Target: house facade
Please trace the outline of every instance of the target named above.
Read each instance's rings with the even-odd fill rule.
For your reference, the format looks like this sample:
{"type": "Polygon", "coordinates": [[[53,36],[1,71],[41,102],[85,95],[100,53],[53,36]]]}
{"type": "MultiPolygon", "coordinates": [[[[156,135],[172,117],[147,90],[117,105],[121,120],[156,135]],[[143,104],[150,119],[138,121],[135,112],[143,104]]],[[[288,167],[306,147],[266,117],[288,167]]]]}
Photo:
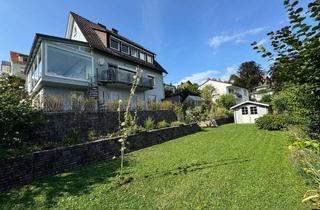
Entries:
{"type": "Polygon", "coordinates": [[[249,93],[247,89],[241,87],[235,86],[232,84],[224,81],[213,79],[208,79],[207,81],[200,85],[199,89],[203,90],[202,89],[207,85],[210,85],[214,87],[215,89],[214,93],[213,94],[212,100],[215,101],[222,95],[225,94],[232,94],[235,96],[237,104],[244,102],[249,100],[249,93]]]}
{"type": "Polygon", "coordinates": [[[29,56],[18,52],[11,51],[10,54],[10,63],[11,61],[10,75],[19,76],[17,77],[25,78],[25,69],[28,57],[29,56]]]}
{"type": "Polygon", "coordinates": [[[72,12],[69,14],[66,34],[64,38],[40,34],[36,34],[29,57],[26,68],[26,87],[30,95],[41,107],[45,107],[46,99],[52,96],[56,96],[63,99],[64,109],[71,109],[73,103],[71,99],[89,97],[95,99],[100,106],[109,101],[124,100],[128,98],[130,89],[133,81],[133,77],[137,71],[137,65],[143,72],[137,89],[133,99],[133,103],[140,101],[146,102],[151,101],[159,101],[164,98],[163,75],[168,73],[155,59],[156,55],[138,44],[120,35],[116,29],[109,30],[103,25],[99,23],[94,23],[72,12]]]}

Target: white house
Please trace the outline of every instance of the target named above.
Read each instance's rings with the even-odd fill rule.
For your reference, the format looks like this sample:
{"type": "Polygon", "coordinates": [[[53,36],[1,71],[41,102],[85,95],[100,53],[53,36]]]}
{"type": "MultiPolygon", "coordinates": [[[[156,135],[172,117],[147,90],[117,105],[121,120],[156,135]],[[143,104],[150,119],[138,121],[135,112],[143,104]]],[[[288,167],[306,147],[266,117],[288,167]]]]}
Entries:
{"type": "Polygon", "coordinates": [[[236,124],[245,123],[254,123],[256,119],[268,113],[269,111],[269,106],[270,105],[261,103],[250,101],[245,101],[230,108],[233,110],[234,110],[234,120],[236,124]]]}
{"type": "Polygon", "coordinates": [[[40,34],[36,34],[26,66],[26,88],[31,97],[42,107],[45,105],[45,98],[51,96],[57,96],[64,99],[64,108],[69,109],[72,107],[73,99],[79,97],[89,97],[93,98],[100,104],[104,104],[105,102],[128,98],[129,93],[137,65],[144,71],[141,79],[133,101],[159,101],[164,98],[163,75],[168,73],[157,61],[155,53],[132,41],[120,35],[116,29],[109,29],[105,26],[99,23],[95,23],[72,12],[70,12],[67,25],[66,34],[64,38],[40,34]]]}
{"type": "Polygon", "coordinates": [[[235,86],[232,84],[224,81],[213,79],[208,79],[207,81],[200,85],[199,89],[201,90],[207,85],[212,85],[215,89],[213,96],[213,101],[215,101],[220,95],[227,94],[232,94],[235,96],[237,104],[249,100],[249,93],[247,89],[241,87],[235,86]]]}
{"type": "Polygon", "coordinates": [[[273,94],[273,90],[270,87],[270,85],[262,85],[258,86],[254,88],[252,94],[251,92],[251,97],[256,100],[259,101],[261,100],[263,96],[267,95],[271,95],[273,94]]]}

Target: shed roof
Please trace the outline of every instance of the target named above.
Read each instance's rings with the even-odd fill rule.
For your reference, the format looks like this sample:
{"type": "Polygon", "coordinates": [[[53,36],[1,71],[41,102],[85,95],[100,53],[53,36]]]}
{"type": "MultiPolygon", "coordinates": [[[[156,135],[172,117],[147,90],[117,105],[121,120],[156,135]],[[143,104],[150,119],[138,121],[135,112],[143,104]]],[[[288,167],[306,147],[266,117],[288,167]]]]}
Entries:
{"type": "Polygon", "coordinates": [[[244,105],[245,104],[249,104],[247,103],[251,104],[263,106],[268,107],[271,105],[262,103],[251,101],[246,101],[244,102],[243,102],[231,107],[230,109],[233,109],[240,106],[244,105]]]}

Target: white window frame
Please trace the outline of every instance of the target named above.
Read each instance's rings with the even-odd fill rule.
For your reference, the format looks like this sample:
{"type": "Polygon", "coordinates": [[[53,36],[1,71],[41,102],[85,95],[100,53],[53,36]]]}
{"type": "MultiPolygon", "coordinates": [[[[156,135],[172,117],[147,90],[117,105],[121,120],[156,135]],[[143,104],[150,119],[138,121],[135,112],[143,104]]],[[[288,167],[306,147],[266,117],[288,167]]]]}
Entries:
{"type": "Polygon", "coordinates": [[[149,55],[151,54],[146,54],[146,61],[149,63],[153,63],[153,56],[149,55]],[[150,58],[150,61],[147,59],[150,58]]]}
{"type": "Polygon", "coordinates": [[[94,68],[94,60],[92,55],[87,53],[85,53],[81,51],[74,51],[67,48],[62,47],[55,45],[47,43],[45,45],[45,75],[51,77],[60,78],[70,80],[72,80],[86,82],[89,80],[87,79],[82,79],[67,77],[54,75],[48,74],[48,52],[48,47],[53,47],[62,50],[72,53],[87,57],[91,59],[91,72],[89,72],[90,76],[94,75],[93,74],[94,68]]]}
{"type": "Polygon", "coordinates": [[[126,54],[130,55],[130,46],[125,43],[122,43],[121,41],[121,52],[126,54]],[[128,50],[128,52],[123,51],[122,48],[123,45],[127,46],[128,50]]]}
{"type": "Polygon", "coordinates": [[[139,59],[145,61],[146,61],[146,53],[145,53],[141,51],[139,51],[139,59]],[[141,54],[145,55],[144,56],[144,59],[141,58],[141,54]]]}
{"type": "Polygon", "coordinates": [[[138,56],[139,52],[137,48],[131,47],[130,48],[130,55],[133,57],[138,58],[138,56]],[[133,56],[132,51],[133,49],[136,53],[136,55],[134,55],[133,56]]]}
{"type": "Polygon", "coordinates": [[[112,37],[110,37],[109,42],[110,48],[120,51],[120,47],[121,43],[119,40],[115,39],[112,37]],[[118,43],[118,48],[116,48],[112,47],[111,42],[114,41],[118,43]]]}

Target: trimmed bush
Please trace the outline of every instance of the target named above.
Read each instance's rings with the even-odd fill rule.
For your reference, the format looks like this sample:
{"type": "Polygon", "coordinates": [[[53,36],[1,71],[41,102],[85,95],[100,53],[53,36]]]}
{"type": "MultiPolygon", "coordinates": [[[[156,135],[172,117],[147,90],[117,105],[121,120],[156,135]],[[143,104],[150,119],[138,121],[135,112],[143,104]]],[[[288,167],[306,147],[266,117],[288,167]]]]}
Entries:
{"type": "Polygon", "coordinates": [[[175,126],[179,126],[185,124],[183,122],[177,121],[172,121],[174,122],[170,122],[172,123],[169,125],[174,127],[175,126]]]}
{"type": "Polygon", "coordinates": [[[256,119],[255,123],[256,125],[259,129],[270,130],[279,130],[285,128],[287,123],[285,117],[282,115],[278,115],[280,114],[274,115],[268,114],[256,119]]]}
{"type": "Polygon", "coordinates": [[[157,128],[160,128],[158,129],[163,128],[170,126],[169,125],[169,123],[164,120],[157,123],[157,128]]]}

